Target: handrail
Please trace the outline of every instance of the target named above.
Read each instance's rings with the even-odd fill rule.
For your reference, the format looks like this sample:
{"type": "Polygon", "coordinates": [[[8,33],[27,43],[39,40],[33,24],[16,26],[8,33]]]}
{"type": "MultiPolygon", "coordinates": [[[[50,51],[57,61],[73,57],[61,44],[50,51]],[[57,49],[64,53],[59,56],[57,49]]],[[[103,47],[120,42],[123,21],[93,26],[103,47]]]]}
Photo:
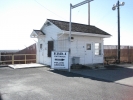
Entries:
{"type": "Polygon", "coordinates": [[[24,61],[26,65],[27,60],[28,61],[36,61],[36,58],[34,59],[27,59],[27,56],[31,56],[35,55],[36,56],[36,54],[11,54],[7,55],[0,55],[0,57],[3,56],[8,57],[6,56],[11,56],[11,60],[8,60],[0,61],[0,63],[7,62],[12,62],[13,65],[15,63],[13,62],[20,61],[24,61]],[[14,57],[16,56],[24,56],[24,59],[19,60],[15,60],[14,57]]]}

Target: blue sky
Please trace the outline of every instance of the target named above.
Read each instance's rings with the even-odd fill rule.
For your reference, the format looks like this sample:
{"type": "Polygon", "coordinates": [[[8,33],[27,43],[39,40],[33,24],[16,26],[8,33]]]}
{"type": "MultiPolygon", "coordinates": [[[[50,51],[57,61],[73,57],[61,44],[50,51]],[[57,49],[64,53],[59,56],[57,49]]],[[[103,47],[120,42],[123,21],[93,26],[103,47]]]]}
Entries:
{"type": "MultiPolygon", "coordinates": [[[[40,29],[45,21],[47,20],[45,19],[55,19],[60,20],[69,21],[69,15],[70,11],[69,7],[71,2],[74,5],[85,0],[0,0],[0,50],[9,49],[15,49],[20,50],[36,42],[34,41],[35,40],[30,38],[30,35],[33,29],[40,29]]],[[[117,10],[113,11],[112,8],[113,4],[117,4],[117,0],[95,0],[91,2],[90,20],[91,20],[90,24],[95,26],[111,34],[113,36],[110,38],[104,39],[104,44],[107,45],[117,45],[117,10]]],[[[132,31],[133,25],[133,5],[133,0],[124,0],[119,2],[125,2],[125,5],[120,7],[121,37],[121,45],[133,45],[133,29],[132,31]]],[[[72,10],[72,21],[75,22],[79,23],[88,24],[88,5],[86,4],[72,10]]]]}

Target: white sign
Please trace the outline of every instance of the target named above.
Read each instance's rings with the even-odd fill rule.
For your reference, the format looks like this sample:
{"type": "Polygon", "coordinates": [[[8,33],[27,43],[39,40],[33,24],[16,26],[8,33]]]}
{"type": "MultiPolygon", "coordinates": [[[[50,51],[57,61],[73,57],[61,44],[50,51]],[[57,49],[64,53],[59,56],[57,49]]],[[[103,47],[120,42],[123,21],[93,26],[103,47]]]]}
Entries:
{"type": "Polygon", "coordinates": [[[68,57],[69,53],[67,52],[62,52],[52,51],[52,60],[51,58],[52,61],[51,68],[56,69],[68,69],[68,57]]]}

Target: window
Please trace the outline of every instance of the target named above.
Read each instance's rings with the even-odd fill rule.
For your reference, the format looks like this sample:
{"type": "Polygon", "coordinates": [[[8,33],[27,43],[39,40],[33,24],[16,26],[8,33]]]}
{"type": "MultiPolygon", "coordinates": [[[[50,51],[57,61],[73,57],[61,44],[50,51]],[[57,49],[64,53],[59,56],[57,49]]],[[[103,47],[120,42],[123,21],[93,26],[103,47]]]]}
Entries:
{"type": "Polygon", "coordinates": [[[101,55],[101,43],[95,43],[95,55],[101,55]]]}
{"type": "Polygon", "coordinates": [[[54,48],[53,41],[48,41],[48,57],[51,57],[51,51],[53,51],[53,46],[54,48]]]}
{"type": "Polygon", "coordinates": [[[91,50],[91,44],[86,44],[86,50],[91,50]]]}
{"type": "Polygon", "coordinates": [[[42,44],[40,44],[40,49],[42,49],[42,44]]]}

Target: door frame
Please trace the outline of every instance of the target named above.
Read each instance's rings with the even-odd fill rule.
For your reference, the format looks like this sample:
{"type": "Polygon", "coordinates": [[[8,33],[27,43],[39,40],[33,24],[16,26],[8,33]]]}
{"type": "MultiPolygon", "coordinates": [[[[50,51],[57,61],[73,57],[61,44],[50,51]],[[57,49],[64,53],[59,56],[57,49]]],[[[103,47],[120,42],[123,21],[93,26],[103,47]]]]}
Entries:
{"type": "Polygon", "coordinates": [[[95,56],[93,54],[94,47],[93,47],[93,42],[88,42],[87,41],[84,44],[85,45],[85,57],[84,58],[85,59],[85,64],[93,64],[93,56],[95,56]],[[89,58],[89,53],[91,54],[91,58],[89,58]],[[92,44],[90,46],[88,45],[88,47],[87,47],[87,44],[92,44]],[[88,59],[88,63],[87,62],[86,60],[88,59]],[[87,51],[88,51],[88,54],[87,54],[87,51]],[[88,58],[86,59],[86,58],[88,58]]]}

